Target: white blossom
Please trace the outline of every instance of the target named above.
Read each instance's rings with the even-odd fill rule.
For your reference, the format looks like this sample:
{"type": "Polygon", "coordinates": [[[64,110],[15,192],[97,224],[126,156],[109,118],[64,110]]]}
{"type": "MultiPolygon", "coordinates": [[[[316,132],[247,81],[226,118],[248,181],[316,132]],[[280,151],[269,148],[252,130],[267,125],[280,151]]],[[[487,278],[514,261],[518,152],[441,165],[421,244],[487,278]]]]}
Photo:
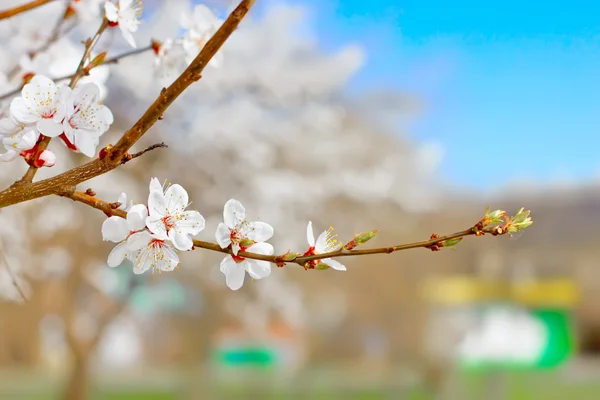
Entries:
{"type": "Polygon", "coordinates": [[[190,250],[193,246],[193,242],[192,237],[196,235],[205,228],[205,219],[198,211],[192,210],[185,211],[189,204],[189,198],[187,193],[183,187],[177,184],[171,185],[163,192],[162,188],[158,190],[158,180],[151,180],[148,202],[149,215],[146,220],[146,225],[156,238],[164,240],[170,239],[178,250],[185,251],[190,250]]]}
{"type": "Polygon", "coordinates": [[[128,248],[133,251],[132,255],[134,266],[134,274],[140,274],[152,269],[152,273],[158,271],[159,275],[162,271],[173,271],[180,263],[177,251],[169,240],[164,240],[146,231],[142,231],[134,234],[128,238],[128,248]]]}
{"type": "MultiPolygon", "coordinates": [[[[270,275],[271,269],[270,263],[267,261],[256,260],[232,255],[228,255],[221,261],[220,270],[226,277],[226,283],[229,288],[233,290],[237,290],[242,287],[245,277],[246,270],[253,279],[261,279],[270,275]]],[[[273,255],[274,251],[273,246],[268,243],[256,243],[243,250],[264,255],[273,255]]]]}
{"type": "Polygon", "coordinates": [[[233,254],[236,256],[239,250],[245,251],[248,246],[254,243],[258,243],[267,241],[273,236],[274,232],[273,228],[269,224],[259,221],[249,222],[245,220],[246,216],[246,210],[240,202],[231,198],[225,205],[223,213],[224,223],[220,223],[215,234],[216,239],[221,248],[226,248],[231,246],[233,254]]]}
{"type": "Polygon", "coordinates": [[[128,211],[126,219],[116,216],[112,216],[103,222],[102,229],[103,240],[118,243],[111,252],[108,257],[108,266],[113,267],[119,266],[123,262],[125,258],[131,258],[130,254],[132,250],[128,245],[128,238],[137,233],[145,229],[145,221],[148,214],[147,206],[140,204],[134,206],[128,211]]]}
{"type": "MultiPolygon", "coordinates": [[[[333,228],[328,229],[320,234],[316,241],[315,240],[311,221],[308,222],[307,229],[307,240],[310,247],[304,256],[323,254],[339,250],[343,245],[336,239],[337,235],[333,235],[333,228]]],[[[308,262],[314,267],[321,263],[326,265],[336,270],[345,271],[346,267],[337,261],[330,258],[325,259],[319,259],[308,262]]]]}
{"type": "Polygon", "coordinates": [[[35,147],[39,134],[34,127],[28,127],[23,124],[16,121],[11,117],[0,119],[0,134],[3,145],[6,151],[4,154],[0,154],[0,161],[11,161],[21,154],[22,151],[30,150],[35,147]]]}
{"type": "MultiPolygon", "coordinates": [[[[222,24],[223,20],[216,17],[215,15],[206,5],[200,4],[195,7],[191,18],[186,14],[182,16],[181,23],[184,28],[187,29],[183,37],[183,49],[185,50],[187,63],[190,64],[222,24]]],[[[221,50],[214,55],[209,64],[214,67],[218,67],[222,65],[223,57],[221,50]]]]}
{"type": "Polygon", "coordinates": [[[114,24],[118,24],[124,38],[131,46],[135,48],[136,44],[134,39],[132,33],[137,31],[141,22],[139,19],[141,17],[142,9],[142,2],[139,0],[119,0],[116,5],[108,0],[105,4],[105,13],[107,20],[114,24]]]}
{"type": "Polygon", "coordinates": [[[134,206],[133,201],[130,201],[129,205],[127,204],[128,198],[126,193],[122,192],[119,196],[117,200],[118,203],[120,204],[118,208],[119,209],[127,212],[134,206]]]}
{"type": "Polygon", "coordinates": [[[189,65],[186,61],[187,54],[182,40],[176,40],[168,39],[161,44],[155,61],[155,72],[158,77],[165,80],[171,79],[179,76],[185,69],[189,65]]]}
{"type": "Polygon", "coordinates": [[[42,134],[49,137],[56,137],[63,133],[63,127],[62,122],[66,113],[66,101],[71,93],[71,89],[64,85],[57,86],[52,80],[42,75],[35,75],[28,84],[23,87],[21,96],[14,99],[11,104],[10,111],[13,118],[24,124],[30,125],[35,124],[38,131],[42,134]]]}
{"type": "Polygon", "coordinates": [[[98,86],[93,83],[87,83],[74,89],[67,102],[66,109],[66,115],[63,122],[64,133],[70,148],[74,148],[89,157],[93,157],[101,135],[105,133],[113,122],[113,116],[110,110],[98,101],[100,93],[98,86]]]}

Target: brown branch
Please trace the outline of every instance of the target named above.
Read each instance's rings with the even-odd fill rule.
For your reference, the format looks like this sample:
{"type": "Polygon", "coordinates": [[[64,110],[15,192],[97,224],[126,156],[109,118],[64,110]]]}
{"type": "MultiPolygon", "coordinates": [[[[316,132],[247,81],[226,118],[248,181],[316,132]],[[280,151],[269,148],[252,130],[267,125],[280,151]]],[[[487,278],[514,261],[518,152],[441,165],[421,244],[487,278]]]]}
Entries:
{"type": "MultiPolygon", "coordinates": [[[[89,71],[93,69],[102,65],[113,64],[117,64],[119,61],[128,57],[142,53],[152,49],[151,45],[145,47],[136,49],[132,51],[121,54],[111,58],[109,58],[101,62],[96,65],[92,65],[85,68],[85,75],[89,75],[89,71]]],[[[15,89],[0,96],[0,101],[4,100],[18,94],[23,90],[24,84],[19,87],[15,89]]],[[[72,79],[76,73],[75,73],[55,78],[52,79],[56,82],[68,79],[72,79]]]]}
{"type": "MultiPolygon", "coordinates": [[[[84,66],[85,67],[86,60],[90,57],[93,49],[98,42],[102,34],[108,26],[108,21],[105,17],[93,38],[89,39],[85,42],[85,50],[80,62],[75,73],[72,77],[69,86],[73,89],[80,78],[86,74],[84,66]]],[[[24,184],[31,183],[39,168],[31,165],[19,183],[24,184]]],[[[37,147],[36,152],[32,159],[36,160],[41,153],[46,150],[52,138],[50,137],[44,137],[37,147]]]]}
{"type": "Polygon", "coordinates": [[[6,10],[0,12],[0,20],[12,17],[19,14],[33,9],[43,5],[54,0],[35,0],[28,3],[6,10]]]}
{"type": "Polygon", "coordinates": [[[126,154],[122,159],[120,164],[113,165],[98,159],[92,161],[51,178],[29,184],[21,184],[19,181],[0,193],[0,208],[51,195],[60,195],[81,183],[98,176],[106,173],[138,157],[141,153],[137,153],[131,156],[126,154]]]}
{"type": "MultiPolygon", "coordinates": [[[[270,262],[282,266],[287,263],[293,263],[303,266],[309,261],[338,257],[361,256],[379,254],[390,254],[399,251],[417,248],[424,248],[433,250],[442,247],[444,241],[475,235],[476,236],[482,236],[476,232],[481,232],[495,234],[498,228],[497,226],[486,227],[482,229],[477,224],[469,229],[443,236],[433,235],[432,239],[388,247],[377,248],[358,250],[345,250],[342,248],[336,251],[314,255],[286,258],[286,255],[266,255],[242,251],[238,252],[237,256],[245,258],[270,262]]],[[[73,192],[71,193],[63,193],[62,195],[102,211],[106,214],[112,216],[117,216],[123,218],[127,218],[127,212],[116,207],[114,203],[109,203],[95,197],[82,192],[73,192]]],[[[215,243],[198,240],[193,240],[194,248],[201,248],[226,254],[233,254],[231,248],[221,248],[219,244],[215,243]]]]}
{"type": "Polygon", "coordinates": [[[167,88],[163,88],[159,96],[132,128],[128,130],[112,149],[108,157],[109,163],[118,163],[123,156],[160,118],[171,104],[193,83],[197,81],[201,78],[201,72],[208,63],[234,31],[252,6],[255,0],[242,0],[235,10],[231,13],[215,34],[211,38],[202,49],[198,55],[183,73],[167,88]]]}

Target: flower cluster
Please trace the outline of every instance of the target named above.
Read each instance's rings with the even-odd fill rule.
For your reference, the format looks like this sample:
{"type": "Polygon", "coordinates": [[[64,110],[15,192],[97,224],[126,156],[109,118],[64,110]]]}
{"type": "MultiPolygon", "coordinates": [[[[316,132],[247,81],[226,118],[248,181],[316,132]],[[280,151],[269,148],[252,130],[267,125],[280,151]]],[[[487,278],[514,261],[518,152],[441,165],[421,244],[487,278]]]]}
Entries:
{"type": "Polygon", "coordinates": [[[36,75],[22,89],[21,96],[12,100],[10,107],[10,115],[0,120],[0,133],[6,153],[0,155],[0,161],[10,161],[21,155],[32,167],[53,166],[56,158],[50,150],[38,151],[37,146],[44,137],[60,137],[69,149],[82,153],[89,157],[93,157],[100,138],[108,129],[113,122],[113,116],[110,110],[99,101],[100,92],[98,86],[93,83],[83,84],[73,89],[65,85],[57,85],[50,79],[41,75],[36,75]]]}
{"type": "MultiPolygon", "coordinates": [[[[184,188],[177,184],[168,186],[166,190],[160,184],[157,178],[152,178],[149,189],[148,206],[141,204],[127,206],[127,198],[124,193],[119,197],[118,208],[127,212],[126,219],[116,216],[111,216],[103,223],[102,230],[103,240],[118,243],[108,256],[108,266],[113,267],[119,266],[126,258],[134,263],[134,273],[139,274],[149,270],[153,272],[172,271],[180,264],[178,252],[192,250],[194,246],[193,237],[205,228],[205,220],[199,212],[186,210],[189,203],[188,195],[184,188]]],[[[261,221],[248,221],[246,209],[239,201],[232,199],[226,202],[223,212],[223,222],[219,223],[215,235],[216,240],[221,249],[228,249],[229,253],[223,259],[220,264],[220,270],[225,276],[227,286],[234,291],[241,288],[245,279],[246,272],[254,279],[261,279],[270,275],[272,258],[275,249],[267,241],[273,237],[274,231],[273,226],[261,221]]],[[[313,256],[339,250],[342,245],[331,235],[332,229],[322,232],[315,242],[311,222],[308,223],[307,232],[309,248],[303,256],[313,256]]],[[[312,258],[305,267],[309,269],[325,269],[330,268],[343,271],[347,268],[335,260],[312,258]]]]}
{"type": "Polygon", "coordinates": [[[102,230],[103,240],[118,243],[108,256],[108,265],[112,267],[119,266],[126,258],[134,263],[134,273],[140,274],[149,270],[153,272],[172,271],[180,264],[178,252],[193,250],[192,238],[204,229],[205,225],[204,217],[197,211],[186,210],[189,204],[189,197],[184,188],[177,184],[171,185],[165,189],[155,177],[150,182],[150,193],[148,199],[148,206],[140,204],[127,207],[124,193],[119,200],[120,206],[128,214],[126,219],[115,216],[110,217],[103,223],[102,230]]]}
{"type": "MultiPolygon", "coordinates": [[[[195,7],[191,16],[184,14],[181,19],[181,25],[184,30],[182,37],[175,39],[167,39],[164,43],[156,45],[154,49],[157,56],[155,63],[157,75],[162,78],[169,78],[177,76],[193,61],[209,40],[216,32],[223,22],[223,20],[217,17],[207,6],[200,4],[195,7]]],[[[223,62],[223,54],[219,50],[208,63],[213,67],[220,67],[223,62]]]]}

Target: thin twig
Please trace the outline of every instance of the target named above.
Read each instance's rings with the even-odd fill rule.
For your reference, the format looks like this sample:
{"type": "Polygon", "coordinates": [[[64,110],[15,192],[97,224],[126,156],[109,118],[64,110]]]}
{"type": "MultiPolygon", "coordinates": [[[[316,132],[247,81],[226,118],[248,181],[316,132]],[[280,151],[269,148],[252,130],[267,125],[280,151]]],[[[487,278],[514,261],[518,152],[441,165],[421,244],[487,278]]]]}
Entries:
{"type": "MultiPolygon", "coordinates": [[[[117,64],[119,61],[128,57],[142,53],[152,49],[151,45],[145,47],[136,49],[132,51],[121,54],[111,58],[109,58],[98,64],[85,68],[87,75],[93,69],[100,66],[110,64],[117,64]]],[[[4,100],[20,93],[25,85],[21,85],[21,86],[15,89],[0,96],[0,101],[4,100]]],[[[73,73],[68,75],[55,78],[52,79],[57,82],[73,78],[76,73],[73,73]]]]}
{"type": "MultiPolygon", "coordinates": [[[[336,257],[342,257],[359,256],[379,254],[390,254],[399,251],[417,248],[424,248],[431,249],[448,240],[475,235],[477,231],[474,226],[466,230],[442,236],[436,236],[432,239],[388,247],[377,248],[358,250],[345,250],[342,248],[338,250],[326,253],[305,256],[289,257],[286,254],[282,255],[266,255],[242,251],[238,251],[237,256],[239,257],[270,262],[279,265],[283,265],[287,263],[293,263],[302,266],[311,261],[320,260],[336,257]]],[[[116,207],[114,203],[107,202],[82,192],[74,192],[70,193],[64,193],[63,196],[97,209],[102,211],[109,216],[115,216],[123,218],[127,218],[127,212],[116,207]]],[[[226,254],[233,254],[231,248],[221,248],[219,244],[215,243],[198,240],[193,240],[194,247],[209,250],[226,254]]],[[[493,226],[479,230],[485,233],[494,233],[497,227],[493,226]]]]}
{"type": "Polygon", "coordinates": [[[8,260],[2,238],[0,238],[0,252],[7,271],[11,279],[13,285],[16,289],[23,301],[25,302],[29,301],[25,295],[23,290],[19,284],[13,271],[8,260]]]}
{"type": "Polygon", "coordinates": [[[30,2],[4,11],[0,11],[0,20],[12,17],[19,14],[33,9],[43,5],[54,0],[35,0],[30,2]]]}
{"type": "MultiPolygon", "coordinates": [[[[86,41],[84,53],[75,73],[72,77],[69,86],[73,89],[80,78],[86,74],[84,69],[86,61],[91,55],[92,50],[98,42],[102,34],[108,26],[108,21],[105,17],[94,37],[86,41]]],[[[31,183],[39,168],[31,165],[23,177],[20,182],[23,184],[31,183]]],[[[50,137],[44,137],[37,146],[36,153],[33,157],[35,161],[41,153],[46,150],[52,138],[50,137]]]]}
{"type": "Polygon", "coordinates": [[[160,148],[168,148],[168,145],[167,145],[163,142],[160,143],[152,145],[141,151],[133,154],[131,155],[131,159],[134,159],[141,156],[147,152],[160,148]]]}
{"type": "Polygon", "coordinates": [[[203,69],[235,30],[253,5],[256,0],[242,0],[235,10],[232,12],[213,36],[208,41],[197,56],[184,72],[167,88],[163,88],[159,96],[132,128],[127,131],[110,151],[107,161],[114,164],[119,162],[122,156],[158,121],[170,105],[193,83],[199,80],[203,69]]]}

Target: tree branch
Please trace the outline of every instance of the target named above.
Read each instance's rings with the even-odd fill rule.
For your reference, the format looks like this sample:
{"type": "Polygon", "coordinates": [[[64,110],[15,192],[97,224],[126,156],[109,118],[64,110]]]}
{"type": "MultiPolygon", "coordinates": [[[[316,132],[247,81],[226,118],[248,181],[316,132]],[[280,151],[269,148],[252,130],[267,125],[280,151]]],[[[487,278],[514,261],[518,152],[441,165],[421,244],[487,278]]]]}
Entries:
{"type": "Polygon", "coordinates": [[[125,132],[123,136],[111,150],[108,159],[108,163],[118,163],[123,155],[155,124],[173,102],[193,83],[197,81],[201,78],[201,73],[204,68],[237,27],[254,3],[255,0],[242,0],[238,6],[228,17],[218,30],[211,38],[202,49],[198,55],[179,78],[167,88],[163,88],[159,96],[132,128],[125,132]]]}
{"type": "MultiPolygon", "coordinates": [[[[103,32],[108,26],[108,21],[105,17],[94,37],[86,41],[84,53],[75,73],[72,77],[69,86],[73,89],[80,78],[86,74],[84,66],[85,67],[86,60],[90,57],[93,49],[98,42],[103,32]]],[[[23,184],[31,183],[39,168],[31,165],[23,177],[20,182],[23,184]]],[[[33,158],[34,160],[45,150],[46,150],[52,138],[50,137],[44,137],[37,147],[36,153],[33,158]]]]}
{"type": "Polygon", "coordinates": [[[30,2],[4,11],[0,11],[0,20],[12,17],[19,14],[33,9],[43,5],[54,0],[35,0],[30,2]]]}
{"type": "MultiPolygon", "coordinates": [[[[481,228],[479,223],[466,230],[442,236],[432,235],[432,239],[388,247],[357,250],[345,250],[343,247],[338,250],[326,253],[304,256],[299,255],[291,258],[288,253],[281,255],[266,255],[243,251],[239,251],[237,256],[245,258],[270,262],[282,266],[288,263],[294,263],[307,268],[306,263],[316,260],[321,260],[329,258],[371,255],[378,254],[390,254],[399,251],[417,248],[424,248],[432,250],[438,250],[443,246],[443,242],[468,236],[480,236],[484,233],[489,233],[493,235],[501,235],[505,233],[498,232],[498,226],[493,226],[481,228]]],[[[118,208],[118,204],[114,203],[109,203],[86,193],[74,191],[70,193],[63,193],[62,195],[71,199],[102,211],[108,216],[117,216],[123,218],[127,218],[127,212],[118,208]]],[[[199,248],[232,255],[233,253],[231,248],[222,248],[216,243],[209,242],[198,240],[193,240],[194,248],[199,248]]]]}
{"type": "MultiPolygon", "coordinates": [[[[103,65],[112,64],[117,64],[121,60],[131,56],[139,54],[153,49],[151,44],[147,46],[142,48],[136,49],[111,58],[109,58],[100,63],[96,65],[89,66],[85,68],[85,75],[89,75],[89,71],[95,68],[103,65]]],[[[25,85],[21,85],[21,86],[15,89],[0,96],[0,101],[4,100],[20,93],[25,85]]],[[[72,79],[76,73],[68,75],[59,77],[52,79],[56,82],[68,79],[72,79]]]]}
{"type": "MultiPolygon", "coordinates": [[[[0,193],[0,208],[51,195],[60,195],[71,188],[81,183],[98,176],[106,173],[142,155],[145,151],[131,155],[125,154],[122,159],[120,164],[107,164],[104,159],[97,159],[53,177],[33,183],[27,184],[21,184],[19,181],[0,193]]],[[[166,147],[154,145],[153,148],[166,147]]]]}

